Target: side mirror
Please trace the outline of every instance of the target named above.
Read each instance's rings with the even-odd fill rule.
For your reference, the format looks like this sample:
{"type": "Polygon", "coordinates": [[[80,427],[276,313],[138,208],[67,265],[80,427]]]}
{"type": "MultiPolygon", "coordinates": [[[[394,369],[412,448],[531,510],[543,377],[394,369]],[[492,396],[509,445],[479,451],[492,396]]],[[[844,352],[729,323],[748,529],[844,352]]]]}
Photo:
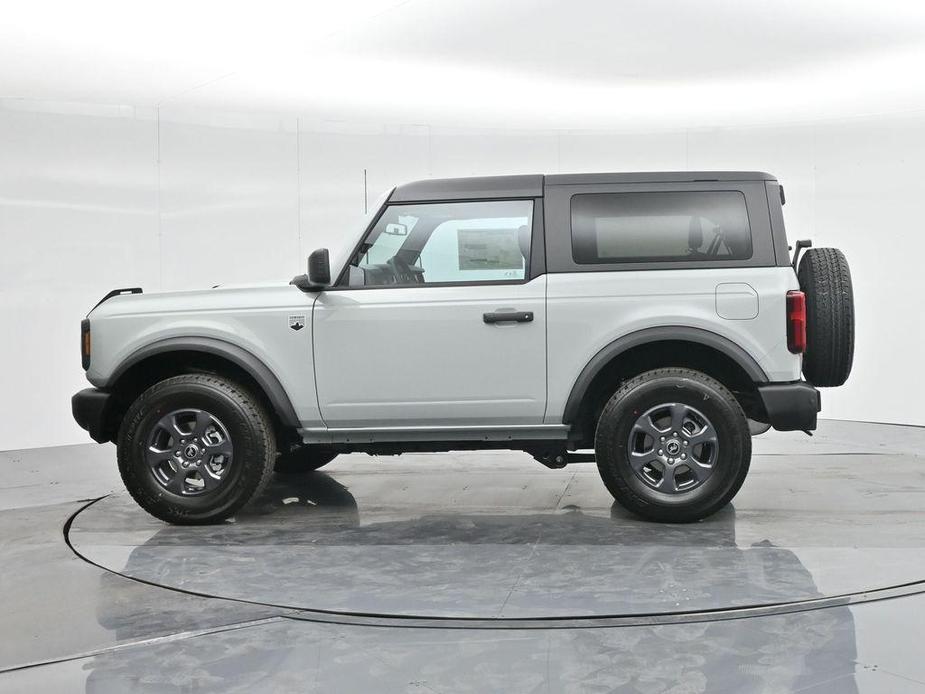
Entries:
{"type": "Polygon", "coordinates": [[[331,279],[329,255],[329,251],[326,249],[319,249],[311,253],[308,259],[308,273],[294,278],[290,283],[305,292],[315,292],[320,291],[331,283],[331,279]]]}
{"type": "Polygon", "coordinates": [[[315,251],[311,253],[308,259],[308,273],[311,283],[316,286],[322,287],[330,285],[331,279],[329,256],[329,249],[323,248],[315,251]]]}

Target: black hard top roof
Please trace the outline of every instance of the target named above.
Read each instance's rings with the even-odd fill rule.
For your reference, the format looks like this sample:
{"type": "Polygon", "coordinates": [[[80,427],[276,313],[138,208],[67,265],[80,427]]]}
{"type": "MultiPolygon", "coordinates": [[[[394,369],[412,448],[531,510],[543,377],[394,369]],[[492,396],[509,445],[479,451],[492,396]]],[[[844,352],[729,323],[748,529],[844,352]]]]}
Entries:
{"type": "Polygon", "coordinates": [[[691,172],[578,173],[572,174],[494,176],[421,180],[403,184],[396,187],[389,198],[389,202],[424,202],[441,200],[539,197],[543,195],[543,186],[586,184],[658,183],[713,181],[777,181],[775,177],[767,173],[754,171],[698,171],[691,172]]]}

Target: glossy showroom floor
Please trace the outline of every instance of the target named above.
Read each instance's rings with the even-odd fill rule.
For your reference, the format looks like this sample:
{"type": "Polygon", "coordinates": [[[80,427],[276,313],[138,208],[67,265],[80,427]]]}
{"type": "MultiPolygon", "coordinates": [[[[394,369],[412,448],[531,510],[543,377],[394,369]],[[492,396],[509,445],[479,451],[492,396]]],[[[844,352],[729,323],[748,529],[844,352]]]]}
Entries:
{"type": "Polygon", "coordinates": [[[824,421],[815,437],[770,433],[756,439],[751,474],[733,506],[699,525],[669,526],[640,522],[613,505],[592,464],[548,471],[523,454],[501,453],[390,457],[342,456],[320,473],[277,477],[253,509],[218,528],[177,528],[152,520],[128,500],[115,473],[113,446],[82,446],[0,453],[0,691],[365,692],[925,692],[925,428],[824,421]]]}

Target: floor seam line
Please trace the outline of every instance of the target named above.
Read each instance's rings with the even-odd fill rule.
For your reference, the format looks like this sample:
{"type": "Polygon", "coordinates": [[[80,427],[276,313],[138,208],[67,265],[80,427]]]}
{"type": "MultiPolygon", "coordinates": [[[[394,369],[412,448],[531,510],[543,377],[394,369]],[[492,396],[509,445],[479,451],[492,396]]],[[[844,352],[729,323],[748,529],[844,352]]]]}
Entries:
{"type": "Polygon", "coordinates": [[[523,562],[523,567],[514,581],[499,609],[496,614],[496,618],[502,618],[503,611],[514,591],[520,582],[524,575],[526,570],[526,566],[535,555],[536,549],[542,538],[542,531],[541,529],[539,535],[536,540],[532,545],[530,553],[523,562]]]}
{"type": "Polygon", "coordinates": [[[287,616],[282,614],[270,617],[233,623],[200,629],[135,640],[65,656],[39,661],[35,661],[7,667],[0,667],[0,675],[21,670],[90,658],[131,648],[186,640],[202,636],[251,628],[284,621],[287,616]]]}
{"type": "MultiPolygon", "coordinates": [[[[505,598],[496,614],[497,618],[500,618],[511,596],[523,577],[526,569],[526,566],[535,554],[538,545],[542,538],[542,529],[536,540],[532,545],[530,553],[523,563],[524,567],[515,579],[505,598]]],[[[571,473],[569,480],[556,502],[555,509],[558,510],[559,505],[564,497],[575,478],[576,473],[571,473]]]]}
{"type": "Polygon", "coordinates": [[[555,506],[555,510],[559,510],[559,506],[567,493],[571,485],[575,479],[577,473],[573,472],[563,491],[557,500],[555,506]]]}

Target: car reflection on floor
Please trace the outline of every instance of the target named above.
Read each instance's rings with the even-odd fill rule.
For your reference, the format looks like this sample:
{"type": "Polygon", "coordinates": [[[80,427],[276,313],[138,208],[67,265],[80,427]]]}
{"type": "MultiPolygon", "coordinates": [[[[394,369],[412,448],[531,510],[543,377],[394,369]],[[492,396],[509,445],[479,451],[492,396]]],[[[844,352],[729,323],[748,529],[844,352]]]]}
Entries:
{"type": "MultiPolygon", "coordinates": [[[[790,691],[838,680],[838,692],[857,692],[853,677],[856,655],[853,616],[847,607],[754,618],[647,625],[586,629],[426,629],[390,626],[369,628],[292,620],[98,656],[89,661],[88,693],[114,691],[128,680],[141,690],[161,691],[165,686],[232,692],[258,686],[286,689],[286,682],[322,680],[381,690],[404,689],[413,681],[464,683],[471,691],[515,691],[537,677],[536,653],[546,653],[541,680],[552,689],[618,691],[790,691]]],[[[330,475],[319,473],[275,477],[264,495],[232,524],[198,529],[165,526],[130,554],[125,573],[140,571],[156,582],[196,575],[195,586],[222,582],[224,567],[208,560],[209,549],[229,544],[267,544],[284,559],[295,544],[344,549],[344,564],[321,572],[307,564],[291,567],[284,576],[254,562],[251,580],[266,585],[303,578],[312,607],[324,609],[332,574],[346,588],[365,580],[347,560],[359,548],[382,558],[382,580],[407,589],[402,599],[427,603],[432,591],[454,591],[454,577],[465,583],[460,572],[479,569],[462,563],[421,580],[406,563],[401,576],[389,576],[388,554],[402,547],[425,554],[435,548],[462,556],[477,545],[497,548],[497,557],[520,549],[547,557],[544,587],[550,608],[593,578],[618,592],[633,614],[687,611],[690,605],[721,604],[724,596],[757,596],[763,604],[786,602],[794,596],[819,596],[811,575],[792,551],[763,542],[747,547],[736,546],[736,510],[731,506],[706,523],[678,526],[639,523],[615,505],[608,516],[589,514],[576,507],[541,513],[457,512],[430,507],[415,517],[414,500],[395,514],[404,518],[384,521],[382,509],[370,510],[369,521],[349,489],[330,475]],[[163,554],[164,546],[182,547],[182,552],[163,554]]],[[[98,622],[116,633],[139,619],[134,606],[109,602],[107,582],[124,579],[104,573],[98,622]]],[[[519,589],[529,590],[530,573],[515,562],[506,604],[516,602],[519,589]]],[[[173,606],[168,602],[149,618],[169,621],[173,606]]],[[[586,604],[593,604],[593,586],[586,604]]]]}

